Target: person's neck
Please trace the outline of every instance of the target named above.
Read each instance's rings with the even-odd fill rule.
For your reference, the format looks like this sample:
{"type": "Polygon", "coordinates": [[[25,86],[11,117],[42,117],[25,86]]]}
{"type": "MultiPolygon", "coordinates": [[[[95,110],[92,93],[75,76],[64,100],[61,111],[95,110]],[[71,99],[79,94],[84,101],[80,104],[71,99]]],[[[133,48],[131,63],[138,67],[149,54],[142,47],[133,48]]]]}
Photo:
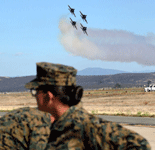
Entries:
{"type": "Polygon", "coordinates": [[[51,121],[53,124],[54,121],[59,119],[69,108],[69,106],[61,103],[57,103],[57,105],[56,103],[54,109],[50,112],[51,114],[51,121]]]}

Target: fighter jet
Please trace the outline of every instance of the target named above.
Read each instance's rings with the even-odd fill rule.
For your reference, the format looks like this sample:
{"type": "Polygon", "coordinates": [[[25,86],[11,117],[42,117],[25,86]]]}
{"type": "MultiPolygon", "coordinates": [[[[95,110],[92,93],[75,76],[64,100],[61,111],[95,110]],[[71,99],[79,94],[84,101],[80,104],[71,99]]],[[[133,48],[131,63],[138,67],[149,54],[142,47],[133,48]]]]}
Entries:
{"type": "Polygon", "coordinates": [[[77,23],[70,18],[71,21],[70,21],[74,28],[75,27],[77,30],[76,24],[77,23]]]}
{"type": "Polygon", "coordinates": [[[87,29],[87,27],[84,27],[80,22],[81,28],[82,29],[84,33],[88,35],[86,31],[87,29]]]}
{"type": "Polygon", "coordinates": [[[88,23],[86,19],[86,16],[88,15],[83,15],[81,11],[80,10],[81,15],[80,15],[83,20],[87,23],[88,23]]]}
{"type": "Polygon", "coordinates": [[[74,13],[74,10],[76,9],[71,8],[68,4],[69,10],[69,11],[76,17],[74,13]]]}

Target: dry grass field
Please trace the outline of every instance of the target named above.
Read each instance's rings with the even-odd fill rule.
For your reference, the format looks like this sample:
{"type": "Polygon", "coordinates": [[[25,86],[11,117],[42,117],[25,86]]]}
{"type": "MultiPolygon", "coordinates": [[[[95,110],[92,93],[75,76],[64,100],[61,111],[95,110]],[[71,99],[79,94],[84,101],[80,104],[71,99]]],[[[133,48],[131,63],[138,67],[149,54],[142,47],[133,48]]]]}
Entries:
{"type": "MultiPolygon", "coordinates": [[[[96,114],[101,114],[118,115],[139,116],[144,116],[155,117],[155,92],[150,92],[146,93],[143,88],[127,88],[125,89],[115,89],[103,90],[105,89],[99,90],[90,90],[84,91],[84,95],[82,99],[82,103],[81,103],[84,108],[91,113],[96,114]]],[[[35,107],[37,106],[35,98],[32,97],[30,93],[22,92],[24,93],[14,93],[0,94],[0,110],[10,110],[15,109],[21,107],[27,107],[27,106],[31,107],[35,107]]]]}

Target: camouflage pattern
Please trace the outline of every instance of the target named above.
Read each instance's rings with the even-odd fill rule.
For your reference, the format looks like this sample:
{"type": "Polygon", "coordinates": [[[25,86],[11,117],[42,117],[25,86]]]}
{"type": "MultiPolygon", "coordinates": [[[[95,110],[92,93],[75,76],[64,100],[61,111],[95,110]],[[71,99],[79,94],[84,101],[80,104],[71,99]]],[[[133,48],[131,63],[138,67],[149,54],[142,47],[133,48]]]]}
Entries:
{"type": "Polygon", "coordinates": [[[21,108],[8,113],[0,119],[0,150],[27,150],[25,149],[34,150],[43,150],[46,146],[50,133],[51,120],[50,115],[49,113],[42,112],[35,108],[31,108],[27,107],[25,108],[21,108]]]}
{"type": "Polygon", "coordinates": [[[99,150],[97,149],[110,150],[116,149],[123,150],[127,149],[144,150],[151,150],[150,146],[146,139],[141,136],[135,132],[125,128],[118,124],[114,122],[107,121],[88,113],[87,111],[80,107],[72,106],[69,110],[64,113],[59,119],[52,124],[51,125],[50,114],[40,111],[35,108],[30,108],[28,107],[15,110],[7,114],[0,119],[0,150],[23,150],[27,149],[32,150],[57,150],[61,149],[65,150],[77,150],[88,149],[99,150]]]}
{"type": "Polygon", "coordinates": [[[125,128],[118,124],[114,122],[107,121],[90,114],[85,110],[81,107],[81,108],[73,106],[70,109],[62,115],[57,121],[52,124],[51,130],[51,134],[49,140],[49,142],[46,148],[46,150],[58,149],[69,150],[80,150],[84,149],[88,150],[92,149],[93,150],[112,150],[116,149],[123,150],[129,149],[136,150],[149,150],[151,149],[149,144],[146,139],[142,137],[142,136],[135,132],[125,128]]]}
{"type": "Polygon", "coordinates": [[[36,63],[37,65],[37,75],[36,79],[33,80],[25,85],[25,87],[29,89],[33,88],[37,88],[41,85],[46,85],[46,84],[50,85],[63,86],[69,86],[76,85],[76,78],[77,70],[75,68],[68,66],[67,66],[60,64],[56,64],[44,62],[39,62],[41,63],[36,63]]]}

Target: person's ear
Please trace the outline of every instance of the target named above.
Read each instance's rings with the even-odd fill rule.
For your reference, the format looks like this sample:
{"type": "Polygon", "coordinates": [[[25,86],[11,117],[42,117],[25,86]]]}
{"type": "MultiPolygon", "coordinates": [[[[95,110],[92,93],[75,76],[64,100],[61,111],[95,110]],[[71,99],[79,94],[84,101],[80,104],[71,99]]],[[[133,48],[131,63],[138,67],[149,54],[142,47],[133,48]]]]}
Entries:
{"type": "Polygon", "coordinates": [[[52,100],[54,97],[53,92],[52,94],[49,90],[47,93],[47,94],[50,100],[52,100]]]}
{"type": "Polygon", "coordinates": [[[50,105],[53,104],[53,100],[54,96],[53,93],[52,93],[49,91],[47,91],[45,100],[46,102],[47,107],[48,107],[52,106],[50,105]]]}

